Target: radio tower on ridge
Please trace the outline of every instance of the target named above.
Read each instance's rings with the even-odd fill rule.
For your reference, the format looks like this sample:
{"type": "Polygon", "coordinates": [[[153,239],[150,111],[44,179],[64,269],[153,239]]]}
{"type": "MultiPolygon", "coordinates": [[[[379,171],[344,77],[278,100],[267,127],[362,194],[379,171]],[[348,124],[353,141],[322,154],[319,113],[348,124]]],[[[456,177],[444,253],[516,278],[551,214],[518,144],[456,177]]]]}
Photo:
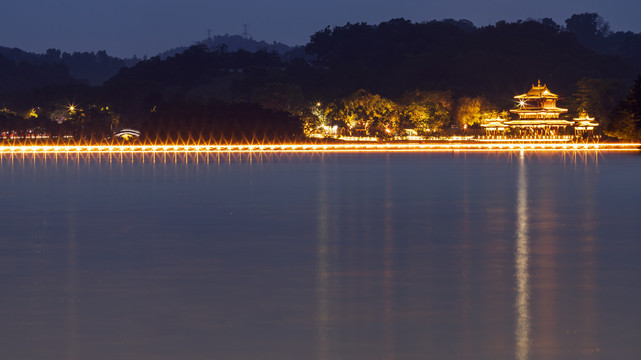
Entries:
{"type": "Polygon", "coordinates": [[[248,31],[249,24],[243,24],[243,28],[244,30],[242,34],[241,35],[245,38],[249,38],[251,34],[248,31]]]}

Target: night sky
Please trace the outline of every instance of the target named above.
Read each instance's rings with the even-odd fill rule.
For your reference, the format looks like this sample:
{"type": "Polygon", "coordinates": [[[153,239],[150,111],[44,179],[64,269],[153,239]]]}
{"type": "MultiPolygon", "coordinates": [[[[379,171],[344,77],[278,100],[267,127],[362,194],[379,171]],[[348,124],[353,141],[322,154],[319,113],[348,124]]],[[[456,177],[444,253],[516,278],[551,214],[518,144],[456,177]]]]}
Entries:
{"type": "Polygon", "coordinates": [[[122,57],[152,55],[174,47],[187,45],[206,38],[208,28],[215,34],[240,34],[243,30],[242,24],[249,24],[249,31],[255,40],[278,41],[291,45],[304,44],[314,32],[327,26],[343,25],[348,22],[367,22],[373,24],[400,17],[415,21],[439,20],[444,18],[467,19],[479,26],[493,24],[499,20],[514,21],[520,19],[550,17],[561,24],[574,13],[597,12],[611,25],[612,30],[641,32],[641,2],[637,0],[572,0],[564,1],[542,0],[537,1],[473,0],[428,1],[424,0],[335,0],[317,1],[295,0],[244,0],[224,1],[190,0],[114,0],[106,1],[84,0],[22,0],[3,3],[0,19],[0,46],[17,47],[28,51],[43,52],[50,47],[68,51],[89,51],[106,50],[109,54],[122,57]]]}

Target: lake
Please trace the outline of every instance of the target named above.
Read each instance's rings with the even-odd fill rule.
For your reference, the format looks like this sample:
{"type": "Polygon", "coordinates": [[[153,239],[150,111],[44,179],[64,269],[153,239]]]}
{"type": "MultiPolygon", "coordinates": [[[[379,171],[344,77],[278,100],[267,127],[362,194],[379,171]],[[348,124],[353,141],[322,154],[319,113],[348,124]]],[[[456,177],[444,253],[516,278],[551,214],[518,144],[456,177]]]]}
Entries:
{"type": "Polygon", "coordinates": [[[59,155],[0,155],[0,243],[0,359],[446,359],[640,359],[641,351],[641,157],[638,153],[542,152],[502,152],[265,154],[59,155]]]}

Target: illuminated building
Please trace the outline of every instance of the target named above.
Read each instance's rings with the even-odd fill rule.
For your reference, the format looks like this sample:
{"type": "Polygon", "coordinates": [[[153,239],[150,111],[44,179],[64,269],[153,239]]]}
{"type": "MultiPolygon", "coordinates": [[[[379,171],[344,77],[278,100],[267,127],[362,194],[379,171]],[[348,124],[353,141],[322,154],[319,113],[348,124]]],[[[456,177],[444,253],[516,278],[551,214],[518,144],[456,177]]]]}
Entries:
{"type": "Polygon", "coordinates": [[[114,134],[114,137],[122,139],[128,141],[134,139],[138,139],[141,135],[140,131],[132,129],[123,129],[118,132],[114,134]]]}
{"type": "Polygon", "coordinates": [[[589,118],[586,113],[582,117],[571,120],[561,119],[561,115],[566,113],[568,109],[557,107],[556,103],[559,97],[538,81],[537,85],[532,85],[531,89],[526,93],[514,96],[517,101],[517,107],[509,112],[518,115],[518,119],[503,119],[499,118],[485,119],[482,125],[490,137],[504,134],[508,130],[512,130],[513,135],[520,137],[555,138],[566,136],[568,127],[574,127],[576,136],[581,135],[587,131],[592,131],[597,124],[593,122],[595,118],[589,118]]]}
{"type": "Polygon", "coordinates": [[[481,126],[485,128],[488,135],[495,137],[496,136],[502,136],[505,131],[509,129],[509,126],[505,124],[505,120],[497,116],[497,118],[485,119],[483,124],[481,126]]]}
{"type": "Polygon", "coordinates": [[[595,122],[595,118],[589,116],[586,112],[582,112],[578,118],[573,119],[575,123],[574,128],[576,136],[583,136],[584,134],[591,135],[593,132],[594,128],[598,126],[599,124],[595,122]]]}

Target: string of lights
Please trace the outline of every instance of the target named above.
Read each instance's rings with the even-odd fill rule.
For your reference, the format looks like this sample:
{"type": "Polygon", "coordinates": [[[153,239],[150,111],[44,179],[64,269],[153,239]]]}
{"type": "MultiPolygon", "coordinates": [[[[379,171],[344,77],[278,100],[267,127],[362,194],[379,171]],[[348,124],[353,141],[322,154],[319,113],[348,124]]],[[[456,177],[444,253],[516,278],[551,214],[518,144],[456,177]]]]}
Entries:
{"type": "Polygon", "coordinates": [[[0,146],[0,153],[143,153],[204,153],[253,152],[426,152],[449,151],[519,151],[523,150],[536,151],[641,151],[641,143],[571,143],[563,142],[555,143],[517,142],[485,143],[431,143],[427,144],[419,143],[341,144],[245,144],[237,145],[201,144],[159,144],[147,145],[143,144],[123,145],[6,145],[0,146]]]}

